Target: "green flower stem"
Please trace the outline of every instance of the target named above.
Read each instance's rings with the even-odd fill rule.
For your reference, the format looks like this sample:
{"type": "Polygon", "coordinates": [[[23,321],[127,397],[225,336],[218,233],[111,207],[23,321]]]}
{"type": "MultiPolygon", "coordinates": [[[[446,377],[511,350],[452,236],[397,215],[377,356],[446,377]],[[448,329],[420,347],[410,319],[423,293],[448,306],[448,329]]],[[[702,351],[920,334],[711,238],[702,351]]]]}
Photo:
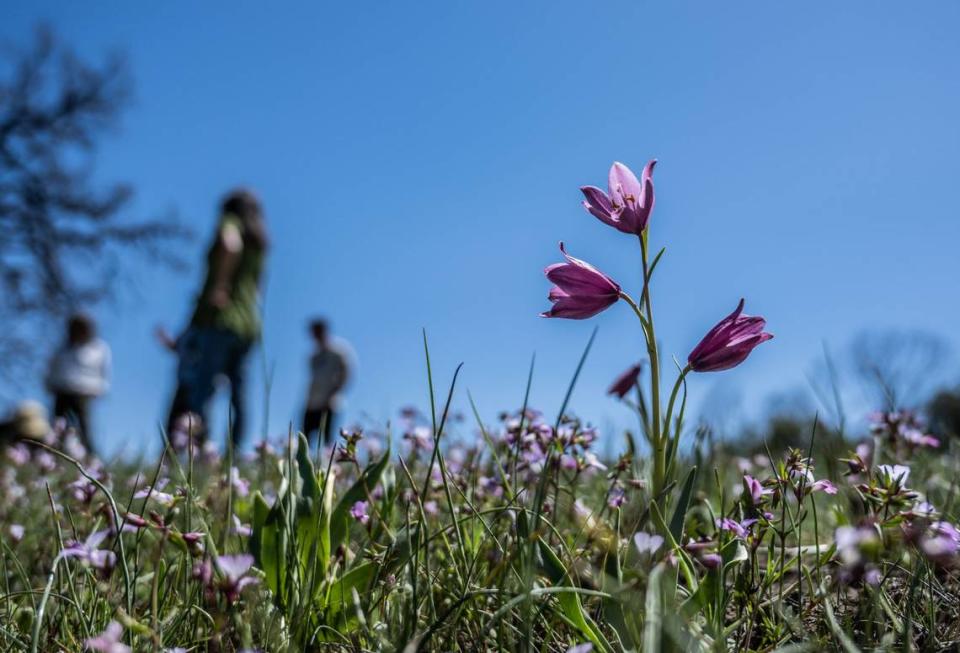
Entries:
{"type": "Polygon", "coordinates": [[[640,321],[646,338],[648,335],[649,324],[641,309],[632,297],[622,291],[620,294],[620,298],[630,305],[640,321]]]}
{"type": "MultiPolygon", "coordinates": [[[[649,413],[646,409],[641,387],[638,381],[636,386],[638,393],[637,411],[644,433],[654,452],[665,451],[664,444],[660,439],[658,423],[659,417],[654,417],[652,421],[649,413]]],[[[621,292],[620,296],[633,310],[641,323],[647,345],[652,369],[654,364],[654,349],[651,349],[650,343],[655,341],[650,323],[644,315],[641,307],[628,294],[621,292]]],[[[651,496],[656,497],[662,491],[665,468],[655,466],[652,492],[651,496]]],[[[656,398],[654,406],[659,404],[658,374],[653,374],[652,383],[652,396],[656,398]]],[[[658,415],[659,409],[654,408],[654,414],[658,415]]]]}
{"type": "Polygon", "coordinates": [[[649,288],[650,274],[646,231],[640,238],[643,270],[643,290],[639,306],[627,293],[620,292],[620,297],[629,304],[636,314],[643,328],[650,365],[651,402],[650,438],[654,453],[654,465],[652,487],[652,496],[659,496],[665,486],[666,466],[666,431],[662,428],[661,419],[659,355],[653,320],[652,309],[649,288]]]}
{"type": "Polygon", "coordinates": [[[666,456],[665,437],[661,427],[660,381],[658,347],[655,333],[649,285],[650,277],[648,254],[648,232],[646,229],[640,237],[643,271],[643,289],[642,304],[646,312],[646,327],[645,332],[650,363],[651,390],[652,436],[654,449],[653,496],[659,496],[665,484],[665,460],[666,456]]]}

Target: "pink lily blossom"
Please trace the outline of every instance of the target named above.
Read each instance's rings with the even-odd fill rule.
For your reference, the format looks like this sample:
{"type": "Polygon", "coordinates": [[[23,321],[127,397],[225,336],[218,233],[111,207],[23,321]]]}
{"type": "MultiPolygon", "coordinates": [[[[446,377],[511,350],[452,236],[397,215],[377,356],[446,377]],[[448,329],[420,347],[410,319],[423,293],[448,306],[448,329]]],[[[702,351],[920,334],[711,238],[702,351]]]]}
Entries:
{"type": "Polygon", "coordinates": [[[697,372],[721,371],[735,367],[744,361],[755,347],[764,342],[773,338],[772,334],[762,331],[766,323],[764,318],[757,316],[750,316],[742,314],[744,302],[741,298],[736,310],[712,328],[690,354],[688,360],[691,369],[697,372]]]}
{"type": "Polygon", "coordinates": [[[556,317],[574,319],[584,319],[594,316],[618,301],[620,297],[621,287],[609,277],[586,262],[568,255],[561,241],[559,249],[568,262],[550,265],[545,270],[546,277],[556,285],[550,290],[549,300],[554,304],[548,311],[541,313],[541,317],[556,317]]]}
{"type": "Polygon", "coordinates": [[[654,192],[652,175],[656,160],[651,160],[643,169],[640,181],[627,166],[619,162],[614,162],[610,169],[608,177],[608,194],[593,186],[585,186],[580,189],[585,198],[583,205],[586,210],[603,222],[625,233],[640,235],[645,230],[654,206],[654,192]]]}
{"type": "Polygon", "coordinates": [[[642,363],[637,363],[626,370],[619,376],[614,381],[609,388],[607,394],[622,399],[628,394],[637,383],[640,374],[642,370],[642,363]]]}

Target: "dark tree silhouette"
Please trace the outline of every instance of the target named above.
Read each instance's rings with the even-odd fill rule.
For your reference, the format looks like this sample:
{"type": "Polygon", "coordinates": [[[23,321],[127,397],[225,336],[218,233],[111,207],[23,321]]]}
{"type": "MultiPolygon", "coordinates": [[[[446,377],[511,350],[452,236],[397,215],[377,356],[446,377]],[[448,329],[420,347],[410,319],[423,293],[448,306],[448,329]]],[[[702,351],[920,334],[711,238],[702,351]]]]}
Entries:
{"type": "Polygon", "coordinates": [[[92,172],[98,137],[116,125],[119,115],[130,99],[130,79],[123,57],[113,56],[96,66],[83,61],[56,40],[50,31],[40,27],[29,50],[9,52],[0,79],[0,282],[0,375],[12,379],[32,363],[52,334],[59,336],[61,319],[68,313],[112,297],[121,270],[121,252],[134,248],[159,262],[178,263],[169,242],[186,236],[184,229],[171,215],[141,220],[131,219],[124,211],[133,193],[128,184],[116,183],[102,186],[94,182],[92,172]]]}
{"type": "Polygon", "coordinates": [[[920,330],[873,330],[863,332],[854,338],[850,349],[852,370],[862,383],[869,396],[875,403],[875,407],[889,410],[919,406],[930,394],[944,379],[944,374],[953,367],[950,347],[943,338],[931,332],[920,330]]]}
{"type": "Polygon", "coordinates": [[[929,424],[933,433],[943,439],[960,437],[960,387],[951,389],[943,389],[936,393],[927,405],[927,413],[929,424]]]}

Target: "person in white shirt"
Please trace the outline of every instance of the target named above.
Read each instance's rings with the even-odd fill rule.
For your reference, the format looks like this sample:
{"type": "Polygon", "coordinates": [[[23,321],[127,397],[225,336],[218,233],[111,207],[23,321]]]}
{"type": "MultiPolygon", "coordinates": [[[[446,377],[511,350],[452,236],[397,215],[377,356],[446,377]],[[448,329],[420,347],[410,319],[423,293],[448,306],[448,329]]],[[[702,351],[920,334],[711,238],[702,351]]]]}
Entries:
{"type": "Polygon", "coordinates": [[[74,430],[88,452],[94,452],[89,419],[89,405],[92,400],[105,394],[109,387],[111,353],[107,344],[96,336],[96,328],[92,318],[77,313],[68,319],[66,340],[54,353],[50,360],[45,381],[48,389],[54,396],[54,418],[64,418],[74,430]]]}
{"type": "Polygon", "coordinates": [[[324,443],[330,443],[341,399],[341,392],[345,386],[349,377],[349,357],[346,343],[337,343],[330,337],[327,321],[315,318],[310,324],[310,333],[316,344],[316,348],[309,361],[311,377],[302,427],[303,432],[311,442],[315,433],[319,433],[324,443]]]}

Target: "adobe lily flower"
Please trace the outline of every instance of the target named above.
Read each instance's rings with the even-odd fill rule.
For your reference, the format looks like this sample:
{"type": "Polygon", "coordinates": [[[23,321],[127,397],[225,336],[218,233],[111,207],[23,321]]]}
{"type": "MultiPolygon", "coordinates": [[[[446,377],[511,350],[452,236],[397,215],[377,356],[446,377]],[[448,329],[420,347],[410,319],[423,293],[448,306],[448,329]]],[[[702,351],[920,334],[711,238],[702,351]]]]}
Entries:
{"type": "Polygon", "coordinates": [[[607,394],[622,399],[627,395],[636,384],[642,369],[642,363],[637,363],[629,368],[616,378],[609,388],[607,394]]]}
{"type": "Polygon", "coordinates": [[[691,369],[697,372],[721,371],[732,368],[742,363],[756,346],[772,338],[772,334],[762,331],[766,323],[764,318],[757,316],[750,316],[742,314],[745,300],[741,299],[735,311],[714,326],[688,356],[688,362],[691,369]]]}
{"type": "Polygon", "coordinates": [[[651,160],[643,169],[640,181],[626,165],[616,162],[611,166],[608,177],[608,195],[595,186],[582,186],[581,191],[585,197],[583,205],[590,213],[605,223],[625,233],[640,235],[645,230],[654,205],[654,194],[652,175],[656,160],[651,160]]]}
{"type": "Polygon", "coordinates": [[[541,313],[541,317],[557,317],[573,319],[584,319],[594,316],[618,301],[621,290],[619,284],[586,262],[568,255],[561,241],[559,249],[568,262],[550,265],[545,270],[545,276],[556,285],[550,290],[549,299],[553,304],[549,311],[541,313]]]}

